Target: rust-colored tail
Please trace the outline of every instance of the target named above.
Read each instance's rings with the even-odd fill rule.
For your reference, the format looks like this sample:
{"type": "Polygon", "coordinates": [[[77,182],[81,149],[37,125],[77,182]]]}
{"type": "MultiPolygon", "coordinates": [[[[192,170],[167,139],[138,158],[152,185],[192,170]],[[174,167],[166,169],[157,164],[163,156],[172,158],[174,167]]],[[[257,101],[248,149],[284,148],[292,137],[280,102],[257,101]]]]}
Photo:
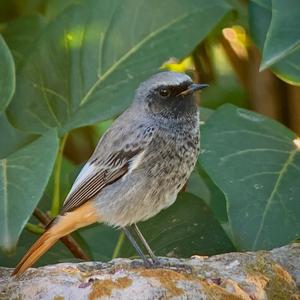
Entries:
{"type": "Polygon", "coordinates": [[[96,214],[94,208],[87,202],[75,210],[57,218],[50,228],[45,232],[42,235],[32,246],[24,256],[15,269],[12,274],[19,276],[35,263],[43,254],[61,238],[77,229],[91,224],[96,222],[100,219],[96,214]]]}

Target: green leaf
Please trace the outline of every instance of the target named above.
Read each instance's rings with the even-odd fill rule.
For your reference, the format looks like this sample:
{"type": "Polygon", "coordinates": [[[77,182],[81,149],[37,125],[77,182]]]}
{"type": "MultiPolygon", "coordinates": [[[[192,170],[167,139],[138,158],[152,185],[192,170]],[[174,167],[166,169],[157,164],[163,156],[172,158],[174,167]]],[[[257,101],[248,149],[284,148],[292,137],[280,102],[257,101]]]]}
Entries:
{"type": "MultiPolygon", "coordinates": [[[[214,183],[211,179],[206,173],[200,164],[198,163],[196,167],[196,171],[201,181],[198,181],[198,194],[197,196],[204,200],[206,204],[210,207],[215,217],[222,225],[228,222],[227,210],[226,205],[226,201],[225,197],[223,193],[214,183]],[[200,192],[200,187],[201,189],[201,195],[200,192]],[[206,192],[206,196],[205,193],[203,193],[206,192]]],[[[192,185],[193,189],[191,192],[196,189],[192,185]]]]}
{"type": "Polygon", "coordinates": [[[26,133],[25,133],[15,128],[9,123],[5,114],[4,113],[0,113],[0,137],[5,137],[5,138],[0,144],[0,159],[5,157],[19,149],[35,139],[38,136],[26,133]]]}
{"type": "Polygon", "coordinates": [[[188,192],[189,192],[202,199],[203,199],[207,205],[210,201],[210,196],[211,196],[209,188],[206,183],[206,182],[199,172],[196,171],[198,170],[194,170],[191,175],[189,179],[188,178],[188,183],[187,188],[188,186],[188,192]]]}
{"type": "MultiPolygon", "coordinates": [[[[62,204],[70,190],[78,174],[81,169],[81,167],[75,166],[72,162],[65,158],[63,158],[62,161],[61,171],[60,184],[60,198],[61,204],[62,204]]],[[[46,188],[41,199],[38,204],[38,208],[44,212],[52,210],[51,209],[54,193],[54,182],[55,172],[53,172],[50,177],[46,188]]]]}
{"type": "Polygon", "coordinates": [[[215,111],[209,108],[201,107],[200,110],[200,122],[204,124],[214,112],[215,111]]]}
{"type": "Polygon", "coordinates": [[[55,130],[51,130],[45,135],[40,137],[28,145],[0,160],[0,247],[7,252],[13,251],[21,232],[41,197],[52,171],[58,148],[58,138],[55,130]]]}
{"type": "Polygon", "coordinates": [[[112,259],[112,255],[119,235],[119,230],[115,229],[116,228],[109,227],[103,224],[96,224],[79,230],[79,235],[83,240],[91,255],[94,260],[101,261],[108,261],[112,259]]]}
{"type": "Polygon", "coordinates": [[[261,70],[270,67],[277,76],[283,80],[293,84],[300,85],[300,51],[299,47],[300,43],[299,36],[300,32],[299,9],[298,0],[292,0],[284,1],[276,0],[252,0],[249,4],[249,18],[250,32],[253,39],[257,45],[262,51],[263,48],[263,58],[261,66],[261,70]]]}
{"type": "MultiPolygon", "coordinates": [[[[186,193],[181,193],[178,197],[177,201],[169,208],[160,212],[158,215],[147,221],[140,224],[140,228],[149,244],[156,255],[167,256],[189,257],[192,255],[210,255],[228,252],[235,250],[233,246],[220,225],[215,219],[210,211],[209,207],[199,198],[192,194],[186,193]]],[[[121,256],[129,256],[137,254],[126,239],[121,250],[121,256]]]]}
{"type": "Polygon", "coordinates": [[[47,4],[46,3],[45,17],[50,20],[57,16],[60,13],[67,7],[74,3],[74,0],[67,0],[63,1],[59,0],[46,0],[47,4]]]}
{"type": "Polygon", "coordinates": [[[9,115],[13,123],[25,130],[40,133],[52,127],[58,127],[62,133],[74,128],[94,123],[98,121],[110,118],[124,110],[132,100],[134,90],[143,79],[158,71],[163,62],[172,56],[177,57],[182,57],[188,54],[200,41],[204,39],[229,10],[229,6],[220,0],[189,0],[145,1],[131,0],[125,2],[121,0],[106,1],[91,0],[80,2],[67,7],[58,17],[52,20],[35,43],[33,48],[17,78],[18,82],[15,96],[9,108],[9,115]]]}
{"type": "MultiPolygon", "coordinates": [[[[203,169],[198,162],[195,169],[192,173],[188,181],[188,191],[192,193],[203,200],[209,206],[217,220],[223,225],[228,222],[227,212],[226,207],[226,200],[224,195],[220,189],[214,184],[210,178],[203,169]]],[[[200,120],[201,128],[207,121],[213,114],[214,110],[206,108],[200,107],[200,120]]],[[[203,130],[201,129],[200,132],[203,130]]]]}
{"type": "MultiPolygon", "coordinates": [[[[248,105],[248,97],[238,81],[234,76],[230,75],[230,73],[224,74],[224,70],[219,69],[216,71],[218,75],[214,83],[212,88],[205,89],[201,94],[201,106],[207,107],[211,109],[215,109],[222,105],[226,103],[230,103],[237,106],[244,107],[248,105]]],[[[226,64],[226,61],[218,56],[215,57],[219,58],[215,62],[218,67],[226,64]]]]}
{"type": "Polygon", "coordinates": [[[300,236],[300,204],[299,200],[300,188],[300,150],[294,133],[280,124],[272,120],[255,113],[229,105],[224,105],[214,113],[202,129],[202,152],[200,156],[201,162],[208,174],[226,196],[229,221],[237,249],[245,250],[269,249],[283,245],[295,239],[300,236]]]}
{"type": "Polygon", "coordinates": [[[14,61],[9,49],[1,35],[0,36],[0,59],[1,63],[0,74],[0,112],[3,112],[6,108],[12,98],[13,95],[15,90],[15,70],[14,61]]]}
{"type": "Polygon", "coordinates": [[[268,67],[292,53],[296,50],[299,50],[300,42],[300,17],[299,19],[300,11],[299,0],[287,0],[283,1],[279,0],[272,0],[272,17],[271,21],[266,38],[264,46],[262,62],[262,68],[268,67]]]}
{"type": "Polygon", "coordinates": [[[18,18],[3,25],[1,32],[6,42],[10,48],[18,69],[24,58],[25,58],[26,60],[31,48],[34,47],[35,40],[43,28],[46,24],[44,19],[41,15],[35,14],[33,15],[28,15],[18,18]]]}

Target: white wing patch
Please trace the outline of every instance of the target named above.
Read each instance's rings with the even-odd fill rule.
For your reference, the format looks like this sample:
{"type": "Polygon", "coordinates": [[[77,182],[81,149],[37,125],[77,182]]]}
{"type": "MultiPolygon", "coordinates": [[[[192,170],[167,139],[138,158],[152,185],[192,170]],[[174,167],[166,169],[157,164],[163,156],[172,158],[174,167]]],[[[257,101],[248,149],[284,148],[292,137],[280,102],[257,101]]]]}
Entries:
{"type": "Polygon", "coordinates": [[[128,171],[127,175],[128,174],[129,174],[135,169],[139,166],[144,156],[145,152],[146,151],[142,151],[141,153],[135,156],[131,159],[128,171]]]}
{"type": "Polygon", "coordinates": [[[82,182],[93,173],[96,168],[95,164],[90,164],[88,161],[81,170],[75,181],[72,186],[70,191],[67,196],[65,201],[64,202],[65,205],[66,201],[71,194],[73,193],[82,182]]]}
{"type": "Polygon", "coordinates": [[[84,167],[79,174],[72,187],[67,197],[61,210],[62,214],[75,209],[92,198],[98,193],[107,185],[113,183],[117,180],[121,180],[126,174],[139,166],[143,157],[143,152],[140,148],[135,150],[123,151],[123,150],[113,153],[103,161],[100,161],[96,159],[90,160],[84,167]]]}

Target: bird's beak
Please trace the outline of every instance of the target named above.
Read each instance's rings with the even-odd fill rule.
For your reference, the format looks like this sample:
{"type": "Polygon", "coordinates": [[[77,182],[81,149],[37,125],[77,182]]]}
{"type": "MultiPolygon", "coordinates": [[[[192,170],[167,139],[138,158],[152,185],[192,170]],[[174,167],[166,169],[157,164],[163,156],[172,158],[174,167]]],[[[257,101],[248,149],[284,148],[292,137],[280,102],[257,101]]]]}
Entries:
{"type": "Polygon", "coordinates": [[[179,94],[177,95],[180,96],[184,96],[192,94],[196,91],[199,90],[203,89],[209,86],[208,84],[200,84],[194,83],[192,84],[185,90],[179,94]]]}

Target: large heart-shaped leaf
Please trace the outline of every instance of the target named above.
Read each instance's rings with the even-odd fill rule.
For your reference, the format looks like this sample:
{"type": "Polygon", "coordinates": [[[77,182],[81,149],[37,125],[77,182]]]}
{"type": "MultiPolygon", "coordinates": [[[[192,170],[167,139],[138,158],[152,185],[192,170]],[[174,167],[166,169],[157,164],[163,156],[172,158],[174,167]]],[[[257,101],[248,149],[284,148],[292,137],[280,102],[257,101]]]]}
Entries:
{"type": "Polygon", "coordinates": [[[252,112],[229,105],[224,105],[214,113],[202,129],[202,147],[201,162],[207,172],[224,193],[227,201],[228,216],[236,246],[242,250],[267,249],[280,246],[289,242],[300,236],[300,203],[299,199],[300,191],[300,154],[299,139],[297,140],[295,134],[277,122],[252,112]]]}
{"type": "MultiPolygon", "coordinates": [[[[225,197],[223,193],[214,183],[211,179],[206,173],[199,163],[198,163],[193,173],[195,173],[199,174],[196,182],[195,178],[192,186],[191,183],[188,187],[190,192],[194,193],[199,197],[204,200],[206,204],[210,207],[215,217],[219,222],[223,224],[228,222],[228,219],[226,205],[226,201],[225,197]],[[196,194],[195,191],[199,192],[196,194]],[[197,190],[196,188],[197,185],[197,190]]],[[[193,180],[193,174],[192,175],[189,180],[193,180]]]]}
{"type": "Polygon", "coordinates": [[[3,250],[8,252],[13,250],[21,232],[41,197],[52,171],[58,148],[58,138],[55,130],[51,130],[31,143],[4,158],[0,160],[0,246],[3,250]]]}
{"type": "Polygon", "coordinates": [[[0,60],[1,64],[0,71],[0,112],[4,111],[7,106],[9,103],[14,93],[15,89],[15,70],[14,61],[10,52],[10,51],[1,35],[0,36],[0,60]]]}
{"type": "MultiPolygon", "coordinates": [[[[192,193],[202,199],[209,206],[217,220],[223,225],[228,222],[226,207],[226,202],[225,197],[221,190],[214,184],[210,178],[203,169],[198,162],[188,181],[188,191],[192,193]]],[[[212,115],[214,112],[214,110],[206,108],[200,107],[200,123],[201,125],[200,132],[202,131],[202,127],[212,115]]]]}
{"type": "Polygon", "coordinates": [[[38,136],[35,135],[26,133],[15,128],[9,123],[5,114],[4,113],[0,113],[0,135],[1,139],[0,146],[0,159],[6,157],[10,154],[14,152],[27,144],[32,141],[38,136]]]}
{"type": "Polygon", "coordinates": [[[81,239],[84,243],[85,248],[87,248],[89,253],[94,260],[103,261],[108,261],[112,259],[113,252],[116,246],[118,238],[119,232],[120,231],[116,229],[102,224],[95,224],[85,228],[80,229],[79,232],[81,239]]]}
{"type": "Polygon", "coordinates": [[[272,0],[272,17],[271,21],[266,38],[263,51],[262,67],[266,67],[272,65],[277,61],[287,56],[292,53],[299,48],[300,44],[300,17],[299,19],[300,11],[299,0],[287,0],[283,1],[279,0],[272,0]]]}
{"type": "Polygon", "coordinates": [[[40,133],[51,127],[58,127],[62,132],[108,118],[120,112],[128,105],[139,82],[158,70],[159,66],[171,56],[180,57],[189,53],[216,25],[230,8],[227,4],[220,0],[189,0],[185,1],[173,0],[161,1],[157,0],[147,1],[131,0],[127,1],[117,0],[88,0],[77,3],[67,7],[64,11],[47,26],[37,41],[20,72],[15,96],[9,108],[9,115],[14,123],[23,129],[40,133]]]}
{"type": "Polygon", "coordinates": [[[13,20],[7,23],[0,28],[1,33],[10,48],[15,61],[18,68],[23,59],[27,57],[30,50],[34,45],[35,40],[42,29],[46,24],[45,20],[42,16],[37,14],[27,15],[13,20]]]}
{"type": "Polygon", "coordinates": [[[293,84],[300,84],[300,77],[299,73],[300,63],[300,51],[299,49],[300,41],[299,37],[300,33],[300,20],[299,18],[300,8],[298,0],[290,0],[286,1],[274,0],[252,0],[249,4],[249,20],[251,36],[257,45],[263,52],[263,57],[261,67],[261,69],[271,66],[272,71],[279,77],[284,80],[293,84]]]}
{"type": "MultiPolygon", "coordinates": [[[[209,208],[201,199],[190,193],[180,193],[175,203],[169,208],[160,212],[157,216],[147,221],[140,224],[140,228],[149,244],[156,254],[164,256],[166,255],[182,257],[189,257],[194,254],[201,255],[210,255],[234,251],[235,249],[220,225],[213,216],[209,208]]],[[[121,249],[121,256],[129,256],[137,254],[126,239],[121,249]]]]}

